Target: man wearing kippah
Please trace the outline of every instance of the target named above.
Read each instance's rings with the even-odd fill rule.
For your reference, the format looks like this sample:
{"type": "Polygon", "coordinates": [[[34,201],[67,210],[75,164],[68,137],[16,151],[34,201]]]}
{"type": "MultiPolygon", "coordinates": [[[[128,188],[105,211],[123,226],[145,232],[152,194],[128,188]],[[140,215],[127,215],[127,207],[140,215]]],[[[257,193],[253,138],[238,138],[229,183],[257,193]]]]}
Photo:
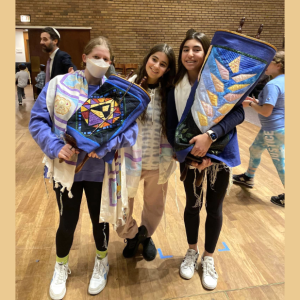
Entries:
{"type": "Polygon", "coordinates": [[[72,63],[71,58],[69,54],[65,52],[60,50],[58,47],[60,40],[60,34],[55,28],[51,27],[47,27],[42,30],[41,36],[41,43],[43,52],[49,53],[49,58],[47,62],[46,68],[46,72],[45,85],[49,81],[56,76],[68,73],[70,68],[77,70],[76,66],[72,63]]]}

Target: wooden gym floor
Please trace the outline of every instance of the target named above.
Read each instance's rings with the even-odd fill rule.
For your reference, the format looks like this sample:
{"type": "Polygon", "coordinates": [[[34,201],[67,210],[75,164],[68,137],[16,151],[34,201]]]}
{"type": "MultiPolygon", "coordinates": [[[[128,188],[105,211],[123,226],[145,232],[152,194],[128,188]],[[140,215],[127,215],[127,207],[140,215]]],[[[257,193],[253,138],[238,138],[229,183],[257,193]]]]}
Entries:
{"type": "MultiPolygon", "coordinates": [[[[207,291],[202,286],[198,271],[191,280],[184,280],[179,275],[179,267],[187,249],[187,245],[183,217],[185,198],[183,185],[179,180],[179,170],[170,178],[166,208],[166,229],[164,218],[153,237],[156,247],[162,251],[152,263],[143,260],[141,253],[134,259],[123,259],[122,252],[125,244],[112,229],[108,250],[110,269],[106,288],[97,296],[91,296],[86,292],[94,264],[95,249],[86,201],[82,202],[80,217],[70,255],[69,265],[72,272],[67,281],[67,293],[64,299],[78,300],[89,299],[149,299],[153,300],[166,299],[215,300],[246,300],[284,299],[284,246],[285,218],[284,209],[271,203],[269,198],[284,191],[269,154],[265,152],[256,175],[255,188],[248,189],[233,185],[229,196],[225,197],[223,227],[215,252],[215,266],[219,275],[218,286],[214,291],[207,291]],[[178,211],[175,200],[175,186],[177,187],[178,211]]],[[[26,98],[23,102],[23,106],[19,106],[16,99],[16,284],[16,299],[22,300],[35,299],[50,299],[48,292],[55,262],[55,236],[59,220],[59,216],[55,197],[50,184],[46,182],[50,198],[47,198],[43,177],[42,152],[32,138],[28,130],[30,111],[34,103],[30,86],[25,89],[26,98]]],[[[242,165],[234,169],[234,173],[241,173],[246,169],[249,157],[248,149],[259,130],[257,126],[245,122],[238,126],[239,143],[242,165]]],[[[205,209],[202,209],[198,245],[201,253],[203,251],[204,235],[205,209]]],[[[142,184],[140,184],[134,214],[139,222],[142,208],[142,184]]]]}

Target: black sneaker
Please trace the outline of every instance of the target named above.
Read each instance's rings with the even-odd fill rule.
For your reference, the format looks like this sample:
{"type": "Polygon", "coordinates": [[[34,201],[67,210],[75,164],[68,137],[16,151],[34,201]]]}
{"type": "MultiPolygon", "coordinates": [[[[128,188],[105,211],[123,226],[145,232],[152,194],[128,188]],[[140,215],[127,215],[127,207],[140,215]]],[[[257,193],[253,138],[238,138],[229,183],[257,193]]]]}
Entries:
{"type": "Polygon", "coordinates": [[[154,243],[151,237],[148,237],[143,243],[143,253],[142,253],[145,260],[150,261],[154,260],[157,254],[157,251],[154,243]]]}
{"type": "Polygon", "coordinates": [[[275,204],[282,207],[285,207],[285,194],[283,194],[285,193],[281,194],[277,196],[272,196],[270,201],[275,204]]]}
{"type": "Polygon", "coordinates": [[[249,188],[253,188],[254,184],[254,178],[249,177],[243,173],[244,174],[234,175],[233,176],[233,183],[236,184],[240,184],[245,186],[249,188]]]}
{"type": "Polygon", "coordinates": [[[22,102],[19,102],[19,105],[22,105],[22,102]]]}
{"type": "Polygon", "coordinates": [[[148,233],[146,227],[143,225],[139,227],[138,232],[134,238],[132,239],[125,239],[127,243],[127,244],[123,251],[123,255],[125,258],[129,258],[134,257],[136,253],[140,243],[142,243],[147,237],[148,233]]]}

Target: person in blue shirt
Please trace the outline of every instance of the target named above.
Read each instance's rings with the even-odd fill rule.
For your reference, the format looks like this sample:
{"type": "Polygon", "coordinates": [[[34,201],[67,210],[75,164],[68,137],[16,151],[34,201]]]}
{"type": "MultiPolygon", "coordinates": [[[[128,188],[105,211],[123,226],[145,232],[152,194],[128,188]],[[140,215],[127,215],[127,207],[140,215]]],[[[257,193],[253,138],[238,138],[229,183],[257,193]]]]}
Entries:
{"type": "Polygon", "coordinates": [[[40,94],[45,84],[45,68],[46,66],[42,64],[40,64],[40,73],[38,73],[36,79],[35,77],[36,83],[35,87],[37,88],[37,97],[40,94]]]}
{"type": "MultiPolygon", "coordinates": [[[[254,179],[255,173],[260,163],[263,151],[267,149],[273,161],[283,185],[285,185],[285,144],[284,146],[285,131],[285,71],[284,67],[285,55],[284,51],[280,51],[275,54],[273,60],[267,68],[264,74],[272,76],[272,80],[268,82],[258,96],[258,99],[247,97],[243,104],[244,107],[250,107],[257,112],[261,123],[261,128],[253,143],[249,149],[250,153],[250,159],[248,168],[245,173],[237,175],[233,175],[233,183],[240,184],[250,188],[254,187],[254,179]]],[[[271,197],[271,202],[282,207],[285,207],[285,193],[271,197]]]]}
{"type": "Polygon", "coordinates": [[[95,264],[88,290],[89,294],[98,294],[103,290],[106,284],[109,269],[107,251],[109,236],[109,228],[108,223],[99,223],[99,218],[101,202],[102,183],[105,171],[103,158],[106,154],[123,147],[131,147],[136,141],[138,130],[136,123],[130,128],[110,141],[89,154],[90,159],[85,163],[81,171],[74,176],[75,169],[82,161],[86,154],[84,151],[79,152],[61,139],[59,133],[67,123],[68,112],[72,115],[88,98],[92,98],[106,79],[104,75],[108,68],[111,61],[112,53],[109,41],[103,37],[98,37],[91,40],[86,46],[82,55],[84,71],[78,71],[65,75],[58,75],[45,85],[32,109],[29,130],[32,136],[45,154],[45,158],[48,168],[47,175],[54,178],[54,188],[60,213],[60,221],[56,236],[56,261],[55,268],[49,291],[51,299],[62,299],[66,292],[66,280],[71,272],[68,266],[69,254],[72,245],[74,234],[79,217],[83,191],[84,189],[90,216],[93,226],[93,233],[96,246],[95,264]],[[63,184],[67,178],[70,186],[63,184]],[[58,158],[63,159],[64,163],[58,163],[58,158]],[[53,117],[52,111],[60,114],[53,117]],[[56,98],[50,101],[52,94],[56,98]],[[62,173],[61,180],[57,177],[62,173]],[[51,167],[54,166],[52,175],[51,167]],[[74,107],[74,112],[70,107],[74,107]],[[71,168],[72,172],[68,172],[71,168]]]}
{"type": "MultiPolygon", "coordinates": [[[[207,216],[205,226],[205,243],[203,253],[201,257],[202,275],[202,283],[205,288],[210,289],[214,289],[217,285],[218,276],[214,266],[213,254],[221,231],[223,214],[222,210],[223,202],[229,183],[231,168],[240,164],[240,159],[236,128],[237,125],[243,122],[244,118],[244,111],[242,105],[236,105],[220,122],[211,128],[217,140],[229,133],[230,139],[222,152],[217,158],[219,162],[212,165],[208,152],[213,140],[207,131],[191,139],[189,143],[194,145],[191,155],[203,157],[202,165],[195,163],[192,165],[200,170],[207,168],[207,182],[206,205],[207,216]]],[[[187,32],[186,37],[181,44],[178,59],[178,71],[175,78],[175,87],[168,93],[167,108],[167,137],[170,144],[174,147],[175,134],[176,128],[183,114],[189,96],[197,79],[210,45],[210,40],[203,34],[192,29],[187,32]]],[[[186,196],[186,204],[184,214],[184,220],[188,245],[188,249],[184,259],[180,266],[180,276],[186,279],[191,279],[194,274],[194,270],[198,268],[197,260],[199,256],[198,241],[198,236],[200,221],[199,215],[203,202],[202,183],[200,187],[195,187],[195,175],[197,170],[189,169],[184,184],[186,196]]],[[[185,164],[181,162],[180,167],[182,173],[185,164]]]]}

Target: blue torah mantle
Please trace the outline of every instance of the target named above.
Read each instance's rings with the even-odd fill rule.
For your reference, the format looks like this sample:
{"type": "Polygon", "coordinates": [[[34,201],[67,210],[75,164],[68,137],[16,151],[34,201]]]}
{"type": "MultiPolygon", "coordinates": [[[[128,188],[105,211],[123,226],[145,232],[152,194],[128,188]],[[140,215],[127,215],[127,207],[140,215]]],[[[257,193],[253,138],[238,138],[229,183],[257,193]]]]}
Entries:
{"type": "MultiPolygon", "coordinates": [[[[276,52],[276,48],[269,43],[234,32],[224,30],[220,30],[215,33],[198,78],[191,90],[186,106],[175,132],[175,151],[179,162],[183,162],[194,146],[189,144],[189,140],[194,137],[205,132],[215,125],[227,115],[235,105],[242,103],[247,96],[251,93],[257,82],[272,60],[276,52]]],[[[225,161],[222,159],[218,160],[218,156],[222,157],[222,152],[231,139],[237,139],[236,134],[230,133],[220,138],[215,142],[211,146],[206,154],[215,161],[225,161]]]]}
{"type": "Polygon", "coordinates": [[[116,75],[111,75],[99,89],[79,108],[67,122],[67,133],[74,137],[77,143],[78,148],[88,153],[103,145],[115,137],[121,134],[133,125],[135,121],[146,108],[150,101],[150,97],[144,89],[136,84],[132,83],[121,77],[116,75]]]}

